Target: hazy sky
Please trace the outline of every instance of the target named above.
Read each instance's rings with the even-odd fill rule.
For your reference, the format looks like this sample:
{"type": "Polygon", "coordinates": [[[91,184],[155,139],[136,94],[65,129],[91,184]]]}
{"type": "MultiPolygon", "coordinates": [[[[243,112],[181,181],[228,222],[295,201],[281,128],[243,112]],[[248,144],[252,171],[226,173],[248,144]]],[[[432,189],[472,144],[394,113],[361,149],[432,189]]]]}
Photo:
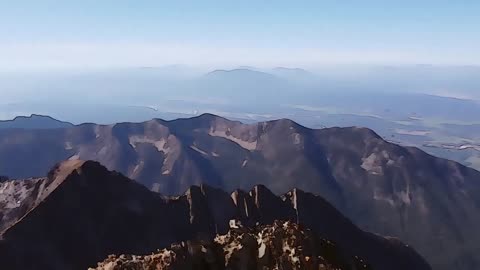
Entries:
{"type": "Polygon", "coordinates": [[[377,0],[343,1],[339,0],[291,1],[222,1],[98,0],[64,1],[42,0],[0,0],[0,69],[15,69],[81,67],[155,66],[173,64],[184,64],[204,66],[233,65],[247,65],[270,66],[283,65],[307,67],[328,64],[409,64],[480,65],[480,1],[444,0],[377,0]]]}

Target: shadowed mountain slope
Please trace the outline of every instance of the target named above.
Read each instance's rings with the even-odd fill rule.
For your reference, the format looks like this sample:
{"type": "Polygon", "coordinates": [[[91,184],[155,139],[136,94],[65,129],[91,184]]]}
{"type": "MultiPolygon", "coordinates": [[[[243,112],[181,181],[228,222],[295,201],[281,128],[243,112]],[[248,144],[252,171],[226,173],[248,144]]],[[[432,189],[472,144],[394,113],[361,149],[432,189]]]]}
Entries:
{"type": "MultiPolygon", "coordinates": [[[[335,251],[343,264],[350,265],[356,263],[354,255],[363,258],[370,263],[373,269],[431,269],[428,265],[415,251],[396,240],[392,240],[361,231],[322,198],[295,189],[279,198],[263,186],[257,186],[249,193],[239,190],[231,194],[204,185],[190,187],[184,195],[175,197],[164,197],[115,172],[111,172],[97,162],[67,161],[55,167],[46,178],[37,179],[46,187],[39,192],[30,192],[30,196],[17,200],[21,206],[29,199],[35,201],[10,216],[9,224],[0,235],[0,259],[5,269],[84,269],[104,259],[109,254],[147,254],[159,248],[168,247],[171,243],[189,240],[198,241],[211,241],[215,235],[227,233],[231,219],[239,220],[248,227],[264,224],[271,224],[276,220],[291,220],[308,227],[320,237],[333,241],[337,246],[335,251]]],[[[24,191],[35,188],[27,185],[24,191]]]]}

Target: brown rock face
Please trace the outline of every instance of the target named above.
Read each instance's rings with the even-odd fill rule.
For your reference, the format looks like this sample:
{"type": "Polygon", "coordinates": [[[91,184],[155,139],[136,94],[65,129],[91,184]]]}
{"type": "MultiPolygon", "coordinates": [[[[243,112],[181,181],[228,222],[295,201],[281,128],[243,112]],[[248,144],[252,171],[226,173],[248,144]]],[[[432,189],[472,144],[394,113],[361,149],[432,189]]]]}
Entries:
{"type": "MultiPolygon", "coordinates": [[[[269,238],[276,245],[276,233],[261,225],[271,224],[276,220],[293,221],[309,228],[319,237],[334,242],[343,259],[358,256],[366,259],[374,269],[402,270],[407,269],[430,269],[429,265],[413,250],[397,241],[390,240],[360,230],[322,198],[296,189],[281,197],[276,196],[264,186],[257,186],[249,192],[238,190],[231,194],[205,185],[190,187],[184,195],[176,197],[164,197],[127,178],[116,172],[109,171],[97,162],[68,161],[54,168],[46,178],[37,179],[35,185],[25,185],[25,192],[31,195],[20,198],[19,205],[26,205],[21,211],[9,211],[8,223],[2,224],[5,229],[0,235],[0,260],[4,269],[39,269],[44,270],[87,269],[111,254],[148,254],[160,248],[165,248],[176,242],[186,241],[207,243],[213,239],[220,244],[221,237],[214,236],[227,233],[228,242],[235,242],[237,231],[228,233],[230,220],[236,219],[246,226],[244,237],[254,237],[242,244],[250,248],[224,259],[230,263],[246,260],[253,264],[252,257],[258,243],[255,237],[261,232],[273,236],[269,238]],[[259,231],[249,231],[249,228],[260,228],[259,231]]],[[[267,257],[269,262],[282,258],[275,245],[267,257]]],[[[286,231],[292,226],[293,232],[299,228],[289,222],[286,231]]],[[[12,194],[19,194],[13,189],[12,194]]]]}
{"type": "Polygon", "coordinates": [[[217,235],[213,240],[203,242],[195,241],[183,242],[179,244],[174,244],[168,249],[164,249],[147,256],[122,255],[118,256],[111,255],[95,268],[89,270],[136,270],[149,269],[168,270],[197,269],[201,270],[214,269],[284,269],[329,270],[340,269],[349,270],[372,269],[366,261],[358,257],[345,257],[336,245],[328,240],[320,238],[312,232],[295,223],[275,221],[272,225],[260,226],[253,229],[242,228],[232,229],[225,235],[217,235]]]}

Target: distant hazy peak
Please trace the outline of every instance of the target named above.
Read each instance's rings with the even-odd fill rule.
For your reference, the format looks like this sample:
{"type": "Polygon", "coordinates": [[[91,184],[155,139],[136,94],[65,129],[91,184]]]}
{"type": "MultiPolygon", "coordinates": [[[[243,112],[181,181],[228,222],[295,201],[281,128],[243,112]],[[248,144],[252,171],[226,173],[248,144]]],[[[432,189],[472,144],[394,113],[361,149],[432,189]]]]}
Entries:
{"type": "Polygon", "coordinates": [[[70,127],[74,125],[71,123],[58,120],[50,116],[36,114],[32,114],[28,116],[17,116],[11,120],[0,120],[0,129],[10,128],[31,129],[44,129],[59,128],[70,127]]]}
{"type": "Polygon", "coordinates": [[[221,69],[212,71],[206,74],[207,77],[211,76],[215,76],[226,75],[226,74],[231,75],[254,75],[258,76],[263,75],[261,76],[276,77],[275,75],[266,72],[248,69],[243,68],[239,68],[237,69],[225,70],[221,69]]]}
{"type": "Polygon", "coordinates": [[[278,71],[291,71],[301,73],[310,73],[310,72],[304,69],[300,68],[296,68],[282,67],[277,67],[273,68],[273,70],[278,71]]]}
{"type": "Polygon", "coordinates": [[[28,116],[17,116],[12,120],[5,120],[8,121],[13,121],[21,119],[48,119],[56,121],[59,121],[50,116],[46,115],[36,114],[31,114],[28,116]]]}

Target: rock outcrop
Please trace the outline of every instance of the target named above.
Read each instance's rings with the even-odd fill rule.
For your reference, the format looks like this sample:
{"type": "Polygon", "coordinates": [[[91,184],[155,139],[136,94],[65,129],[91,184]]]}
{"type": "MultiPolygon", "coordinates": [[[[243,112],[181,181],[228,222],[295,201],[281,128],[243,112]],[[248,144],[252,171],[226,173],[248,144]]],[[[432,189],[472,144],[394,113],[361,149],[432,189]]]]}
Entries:
{"type": "Polygon", "coordinates": [[[148,269],[169,270],[196,269],[200,270],[217,269],[297,269],[333,270],[337,269],[352,270],[365,270],[372,269],[366,261],[358,256],[350,257],[344,256],[334,243],[326,239],[322,239],[309,230],[295,223],[275,221],[272,225],[259,226],[251,229],[236,226],[224,235],[218,235],[211,241],[191,241],[174,244],[169,248],[158,251],[153,254],[144,256],[130,255],[110,256],[95,268],[89,270],[139,270],[148,269]]]}

